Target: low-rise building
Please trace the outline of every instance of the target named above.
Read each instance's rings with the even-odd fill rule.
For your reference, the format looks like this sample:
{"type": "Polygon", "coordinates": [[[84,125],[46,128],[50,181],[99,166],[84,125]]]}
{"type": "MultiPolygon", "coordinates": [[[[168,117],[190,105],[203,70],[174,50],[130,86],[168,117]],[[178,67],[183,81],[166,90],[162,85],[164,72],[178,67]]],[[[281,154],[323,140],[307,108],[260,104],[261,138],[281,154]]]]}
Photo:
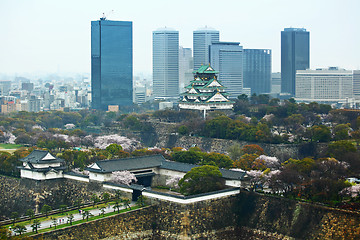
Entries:
{"type": "Polygon", "coordinates": [[[296,73],[296,95],[295,99],[300,102],[310,102],[314,101],[318,102],[331,103],[346,102],[348,99],[353,98],[353,72],[348,70],[342,69],[335,67],[331,67],[327,69],[319,69],[313,70],[309,69],[305,70],[298,70],[296,73]]]}
{"type": "Polygon", "coordinates": [[[24,164],[18,168],[20,169],[20,176],[23,178],[27,178],[35,180],[45,180],[63,178],[63,172],[66,168],[64,164],[65,162],[64,160],[53,156],[47,151],[35,150],[27,156],[19,160],[24,164]]]}

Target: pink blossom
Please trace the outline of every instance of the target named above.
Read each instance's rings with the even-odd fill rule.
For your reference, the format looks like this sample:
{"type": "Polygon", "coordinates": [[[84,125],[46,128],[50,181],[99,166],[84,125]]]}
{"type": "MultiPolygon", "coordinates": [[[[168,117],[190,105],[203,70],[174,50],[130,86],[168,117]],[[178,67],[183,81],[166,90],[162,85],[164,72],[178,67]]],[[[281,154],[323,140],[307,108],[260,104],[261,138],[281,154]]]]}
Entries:
{"type": "Polygon", "coordinates": [[[339,192],[341,193],[339,194],[346,195],[353,197],[353,198],[359,196],[360,194],[360,184],[356,185],[349,187],[346,188],[339,192]]]}
{"type": "Polygon", "coordinates": [[[85,170],[81,171],[80,168],[74,168],[76,169],[72,169],[72,171],[78,174],[89,176],[89,171],[85,170]]]}
{"type": "Polygon", "coordinates": [[[111,144],[115,143],[121,145],[125,151],[132,151],[140,147],[140,143],[134,139],[130,139],[126,137],[118,135],[119,134],[111,134],[113,135],[109,135],[99,136],[94,139],[94,146],[97,148],[104,149],[111,144]]]}
{"type": "Polygon", "coordinates": [[[268,168],[272,169],[276,169],[276,168],[280,167],[280,163],[278,159],[276,157],[272,157],[264,155],[260,155],[257,159],[262,160],[264,161],[264,165],[268,168]]]}
{"type": "Polygon", "coordinates": [[[137,179],[134,174],[133,174],[128,171],[116,171],[112,173],[111,180],[113,182],[119,184],[129,185],[133,182],[137,182],[137,179]]]}
{"type": "Polygon", "coordinates": [[[166,179],[166,185],[177,188],[178,186],[178,182],[180,181],[181,177],[171,176],[173,177],[168,177],[170,178],[166,179]]]}

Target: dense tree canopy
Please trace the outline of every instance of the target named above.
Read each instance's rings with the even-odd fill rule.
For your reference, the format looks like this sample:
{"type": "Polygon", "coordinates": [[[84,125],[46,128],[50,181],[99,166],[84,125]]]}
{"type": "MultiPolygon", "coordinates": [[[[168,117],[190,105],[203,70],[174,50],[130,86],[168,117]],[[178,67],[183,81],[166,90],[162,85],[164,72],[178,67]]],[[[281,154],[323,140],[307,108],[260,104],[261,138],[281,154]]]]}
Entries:
{"type": "Polygon", "coordinates": [[[218,168],[218,167],[206,165],[204,166],[194,168],[185,175],[179,182],[180,190],[182,194],[187,195],[191,195],[209,192],[219,190],[224,188],[225,186],[224,180],[222,179],[222,175],[218,168]]]}

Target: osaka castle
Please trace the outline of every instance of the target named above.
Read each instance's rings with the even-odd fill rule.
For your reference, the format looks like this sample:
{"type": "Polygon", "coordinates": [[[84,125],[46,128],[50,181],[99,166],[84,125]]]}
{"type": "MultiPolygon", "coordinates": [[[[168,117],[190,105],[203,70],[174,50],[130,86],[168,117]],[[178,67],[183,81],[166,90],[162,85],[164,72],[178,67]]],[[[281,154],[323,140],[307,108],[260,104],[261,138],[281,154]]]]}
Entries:
{"type": "Polygon", "coordinates": [[[232,110],[234,102],[229,100],[229,94],[225,92],[225,88],[217,78],[218,71],[216,71],[209,65],[202,65],[198,70],[193,72],[194,74],[194,78],[186,88],[185,86],[186,92],[182,94],[182,98],[179,103],[179,109],[190,109],[204,111],[204,117],[207,110],[232,110]]]}

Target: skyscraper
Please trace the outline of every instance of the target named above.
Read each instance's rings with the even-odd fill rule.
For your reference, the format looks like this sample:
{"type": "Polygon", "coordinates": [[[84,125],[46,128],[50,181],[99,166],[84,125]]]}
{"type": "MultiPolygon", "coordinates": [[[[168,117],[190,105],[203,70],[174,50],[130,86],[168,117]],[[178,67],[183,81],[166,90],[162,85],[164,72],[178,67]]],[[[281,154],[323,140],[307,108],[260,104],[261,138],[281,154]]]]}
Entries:
{"type": "Polygon", "coordinates": [[[193,72],[192,74],[193,68],[193,64],[192,49],[190,48],[183,48],[181,45],[179,48],[179,89],[180,93],[184,91],[184,87],[188,85],[193,78],[193,72]]]}
{"type": "Polygon", "coordinates": [[[194,31],[193,34],[193,48],[194,68],[192,69],[196,70],[199,69],[201,65],[208,65],[209,63],[209,47],[212,43],[213,42],[219,42],[219,31],[216,30],[211,28],[206,27],[194,31]]]}
{"type": "Polygon", "coordinates": [[[244,49],[244,59],[243,82],[245,88],[251,88],[251,94],[257,93],[257,95],[271,92],[271,50],[267,49],[244,49]]]}
{"type": "Polygon", "coordinates": [[[106,110],[109,105],[116,105],[123,106],[132,104],[133,72],[132,33],[132,22],[126,21],[110,21],[105,18],[101,18],[100,20],[91,22],[91,71],[92,93],[92,108],[106,110]]]}
{"type": "Polygon", "coordinates": [[[169,28],[164,28],[153,31],[153,90],[155,98],[178,98],[179,94],[179,34],[176,30],[169,28]]]}
{"type": "Polygon", "coordinates": [[[211,65],[214,69],[218,69],[219,73],[219,79],[222,85],[227,88],[227,92],[229,93],[231,98],[235,98],[242,94],[243,86],[243,47],[239,45],[239,42],[213,42],[210,46],[210,61],[211,65]]]}
{"type": "Polygon", "coordinates": [[[306,29],[302,28],[285,28],[281,33],[281,93],[288,93],[292,96],[296,95],[295,94],[295,88],[296,70],[305,70],[309,68],[310,62],[309,33],[306,29]]]}

